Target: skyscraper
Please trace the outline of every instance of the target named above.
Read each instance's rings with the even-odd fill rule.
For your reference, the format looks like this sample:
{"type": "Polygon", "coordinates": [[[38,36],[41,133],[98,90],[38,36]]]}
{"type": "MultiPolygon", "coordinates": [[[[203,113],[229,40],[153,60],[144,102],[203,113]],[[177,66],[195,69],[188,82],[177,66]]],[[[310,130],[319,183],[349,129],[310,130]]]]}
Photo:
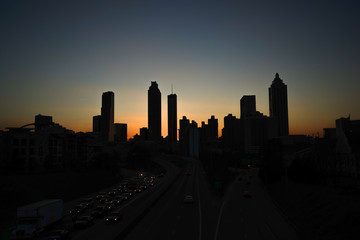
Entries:
{"type": "Polygon", "coordinates": [[[100,126],[101,122],[101,115],[95,115],[97,116],[93,116],[93,132],[97,132],[96,133],[100,132],[101,124],[100,126]]]}
{"type": "Polygon", "coordinates": [[[115,130],[115,134],[114,139],[116,142],[127,142],[127,124],[125,123],[115,123],[114,126],[115,130]]]}
{"type": "Polygon", "coordinates": [[[280,79],[279,75],[277,72],[269,90],[269,101],[270,113],[270,117],[274,118],[277,123],[278,127],[278,135],[281,136],[285,136],[289,135],[288,112],[287,89],[287,85],[283,83],[282,79],[280,79]]]}
{"type": "Polygon", "coordinates": [[[149,140],[156,141],[160,141],[161,137],[161,93],[159,89],[158,90],[158,85],[155,80],[154,82],[151,82],[151,86],[149,87],[148,94],[148,122],[149,136],[149,140]]]}
{"type": "Polygon", "coordinates": [[[240,101],[241,111],[241,119],[246,118],[244,117],[254,116],[256,111],[256,104],[255,95],[246,95],[242,97],[240,101]]]}
{"type": "Polygon", "coordinates": [[[169,142],[176,142],[177,140],[177,95],[175,94],[172,94],[168,95],[168,138],[169,142]]]}
{"type": "Polygon", "coordinates": [[[214,141],[218,139],[218,119],[215,118],[213,114],[209,120],[208,118],[208,124],[209,132],[208,136],[210,141],[214,141]]]}
{"type": "Polygon", "coordinates": [[[178,122],[180,122],[179,137],[180,149],[183,154],[186,155],[188,154],[189,144],[189,130],[188,130],[190,126],[190,120],[185,117],[187,116],[183,116],[183,118],[178,122]]]}
{"type": "Polygon", "coordinates": [[[108,142],[113,142],[114,140],[114,93],[110,91],[102,93],[102,98],[101,116],[101,120],[100,131],[102,140],[108,142]]]}

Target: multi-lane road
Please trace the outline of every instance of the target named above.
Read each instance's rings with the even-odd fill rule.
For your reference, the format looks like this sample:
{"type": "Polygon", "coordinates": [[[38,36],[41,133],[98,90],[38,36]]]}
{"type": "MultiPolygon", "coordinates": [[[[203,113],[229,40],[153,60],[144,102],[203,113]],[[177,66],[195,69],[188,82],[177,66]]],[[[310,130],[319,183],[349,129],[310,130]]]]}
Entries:
{"type": "Polygon", "coordinates": [[[239,176],[242,176],[242,180],[238,181],[238,176],[228,189],[226,195],[221,199],[215,197],[210,194],[205,179],[205,174],[198,159],[189,160],[187,168],[182,171],[177,179],[172,186],[151,209],[148,213],[126,237],[125,240],[146,239],[192,239],[196,240],[205,239],[212,239],[216,240],[229,239],[246,239],[287,240],[298,239],[296,232],[292,226],[287,222],[284,216],[280,214],[278,210],[262,187],[257,175],[257,169],[250,169],[239,171],[239,176]],[[184,199],[186,195],[193,195],[194,203],[185,203],[184,199]],[[248,191],[252,197],[243,197],[244,191],[248,191]],[[185,174],[188,169],[192,173],[189,176],[185,174]]]}
{"type": "Polygon", "coordinates": [[[234,236],[238,239],[252,239],[283,240],[298,239],[296,231],[291,224],[287,222],[286,217],[281,214],[273,203],[273,202],[263,188],[257,175],[257,169],[250,169],[243,172],[241,181],[237,179],[233,182],[228,191],[226,196],[223,201],[218,217],[217,230],[216,235],[214,239],[230,239],[234,236]],[[247,191],[252,197],[245,197],[243,193],[247,191]]]}
{"type": "MultiPolygon", "coordinates": [[[[80,240],[87,239],[124,239],[128,240],[143,239],[182,239],[205,240],[240,239],[246,239],[287,240],[298,239],[296,232],[293,227],[278,210],[262,186],[257,176],[257,169],[248,169],[239,171],[238,175],[228,188],[224,197],[220,198],[212,195],[207,185],[205,173],[198,159],[183,159],[187,162],[185,167],[181,169],[164,160],[159,159],[155,160],[167,170],[166,176],[156,181],[155,187],[139,194],[116,209],[122,213],[124,219],[119,223],[111,225],[106,224],[104,218],[96,220],[94,225],[86,229],[71,231],[70,239],[80,240]],[[189,203],[184,202],[185,197],[189,195],[193,197],[193,202],[189,203]],[[249,193],[250,197],[243,196],[245,191],[249,193]],[[238,176],[243,177],[240,181],[238,176]]],[[[71,221],[69,215],[63,219],[63,224],[71,221]]]]}

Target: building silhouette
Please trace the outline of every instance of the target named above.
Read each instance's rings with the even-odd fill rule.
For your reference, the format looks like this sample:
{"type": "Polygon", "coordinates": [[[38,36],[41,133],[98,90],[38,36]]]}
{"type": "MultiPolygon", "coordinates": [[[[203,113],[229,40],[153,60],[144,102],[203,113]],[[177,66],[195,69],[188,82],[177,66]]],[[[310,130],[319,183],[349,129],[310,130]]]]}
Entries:
{"type": "Polygon", "coordinates": [[[148,124],[149,136],[149,140],[156,141],[160,141],[161,139],[161,93],[156,82],[157,81],[152,81],[148,91],[148,124]]]}
{"type": "Polygon", "coordinates": [[[144,127],[142,128],[140,128],[140,140],[143,141],[147,141],[149,137],[149,133],[148,128],[144,127]]]}
{"type": "Polygon", "coordinates": [[[287,85],[283,83],[282,79],[280,79],[279,75],[277,72],[269,90],[269,99],[270,117],[275,119],[277,123],[278,129],[278,135],[281,136],[285,136],[289,135],[288,112],[287,89],[287,85]]]}
{"type": "Polygon", "coordinates": [[[242,129],[242,140],[243,148],[245,153],[250,154],[260,155],[266,142],[269,140],[277,137],[277,123],[272,117],[268,117],[257,111],[254,115],[245,117],[241,119],[242,129]]]}
{"type": "Polygon", "coordinates": [[[98,133],[100,132],[101,120],[101,115],[95,115],[97,116],[93,116],[93,131],[94,133],[98,133]]]}
{"type": "Polygon", "coordinates": [[[175,94],[172,94],[168,95],[168,141],[171,142],[176,142],[177,140],[177,95],[175,94]]]}
{"type": "Polygon", "coordinates": [[[102,97],[101,118],[100,131],[102,140],[106,142],[113,142],[114,140],[114,93],[110,91],[102,93],[102,97]]]}
{"type": "Polygon", "coordinates": [[[209,140],[210,141],[214,141],[218,139],[218,118],[217,120],[213,114],[209,120],[208,118],[209,135],[208,134],[209,140]]]}
{"type": "Polygon", "coordinates": [[[246,95],[241,98],[240,103],[241,119],[246,118],[244,117],[254,116],[256,112],[256,104],[255,95],[246,95]]]}
{"type": "Polygon", "coordinates": [[[35,116],[35,121],[34,123],[35,127],[35,131],[36,131],[40,130],[44,128],[48,128],[48,126],[50,126],[54,124],[53,119],[52,121],[52,116],[47,116],[39,114],[35,116]]]}
{"type": "Polygon", "coordinates": [[[180,121],[179,140],[180,146],[180,150],[183,155],[188,156],[199,157],[199,147],[200,133],[199,131],[197,122],[193,120],[190,124],[190,120],[185,117],[187,116],[183,116],[183,117],[180,121]]]}
{"type": "Polygon", "coordinates": [[[242,124],[241,119],[238,119],[230,113],[228,115],[224,117],[224,127],[222,130],[222,136],[224,144],[224,148],[228,150],[230,149],[234,149],[239,150],[241,147],[243,133],[242,132],[242,124]]]}
{"type": "Polygon", "coordinates": [[[190,120],[185,117],[187,116],[183,116],[183,118],[179,121],[180,123],[179,136],[180,150],[182,154],[187,155],[189,150],[189,132],[190,120]]]}
{"type": "Polygon", "coordinates": [[[218,140],[218,118],[217,120],[213,114],[209,120],[208,118],[208,124],[205,123],[205,121],[202,121],[201,126],[200,130],[199,128],[200,134],[200,141],[203,146],[201,147],[203,147],[210,143],[218,140]]]}
{"type": "Polygon", "coordinates": [[[127,124],[123,123],[115,123],[115,133],[114,140],[117,142],[127,142],[127,124]]]}
{"type": "Polygon", "coordinates": [[[197,123],[193,120],[188,129],[189,133],[189,149],[188,156],[195,157],[199,157],[199,142],[200,136],[198,127],[197,123]]]}

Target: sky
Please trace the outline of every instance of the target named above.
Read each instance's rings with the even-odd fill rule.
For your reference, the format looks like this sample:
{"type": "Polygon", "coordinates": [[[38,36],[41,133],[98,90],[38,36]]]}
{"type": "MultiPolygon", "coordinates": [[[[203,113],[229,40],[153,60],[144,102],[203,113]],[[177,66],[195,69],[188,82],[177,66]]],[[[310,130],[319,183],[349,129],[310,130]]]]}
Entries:
{"type": "Polygon", "coordinates": [[[33,122],[36,114],[53,116],[54,121],[73,131],[92,131],[92,116],[100,114],[102,92],[113,91],[115,95],[115,123],[128,123],[128,137],[139,132],[139,128],[147,126],[147,91],[152,81],[156,81],[162,94],[162,135],[167,137],[167,97],[171,92],[171,84],[178,100],[178,119],[184,116],[201,124],[213,115],[219,119],[219,135],[223,127],[224,117],[230,113],[240,118],[240,100],[243,95],[256,95],[256,106],[259,111],[269,116],[268,90],[277,71],[288,88],[289,124],[290,134],[322,134],[324,127],[335,127],[335,119],[351,115],[351,119],[360,119],[360,1],[273,1],[241,0],[197,1],[179,0],[69,1],[51,0],[43,1],[10,0],[1,2],[0,13],[0,130],[10,127],[18,127],[33,122]]]}

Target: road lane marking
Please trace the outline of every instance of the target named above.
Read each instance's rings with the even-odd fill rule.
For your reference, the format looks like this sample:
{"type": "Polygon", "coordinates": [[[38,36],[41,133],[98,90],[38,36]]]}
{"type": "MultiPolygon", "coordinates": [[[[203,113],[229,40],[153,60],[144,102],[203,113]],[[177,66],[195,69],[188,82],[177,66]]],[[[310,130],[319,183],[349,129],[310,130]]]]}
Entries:
{"type": "Polygon", "coordinates": [[[219,229],[221,219],[223,210],[225,203],[225,201],[223,201],[220,211],[218,220],[217,224],[216,229],[214,240],[217,240],[217,237],[219,229]]]}

